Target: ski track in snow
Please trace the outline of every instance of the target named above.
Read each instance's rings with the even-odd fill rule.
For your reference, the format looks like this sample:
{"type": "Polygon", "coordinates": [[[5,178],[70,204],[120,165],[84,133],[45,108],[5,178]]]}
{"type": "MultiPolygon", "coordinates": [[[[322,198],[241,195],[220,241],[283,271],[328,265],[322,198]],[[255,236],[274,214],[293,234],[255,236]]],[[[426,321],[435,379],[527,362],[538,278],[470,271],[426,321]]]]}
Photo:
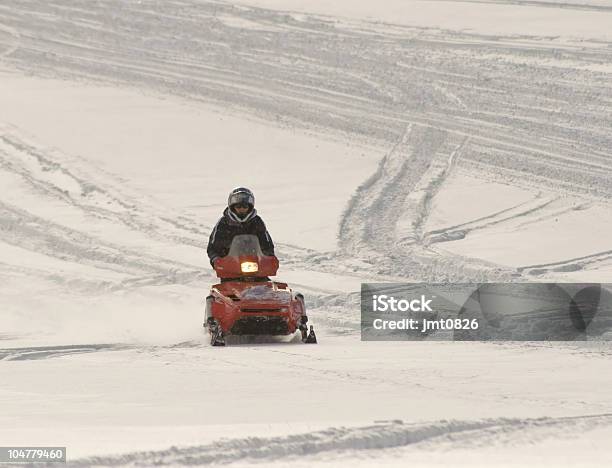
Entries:
{"type": "Polygon", "coordinates": [[[510,444],[558,437],[559,433],[566,432],[569,437],[577,431],[588,431],[612,423],[612,414],[598,414],[586,416],[557,418],[517,419],[505,418],[468,421],[444,421],[429,423],[404,424],[401,420],[362,427],[332,428],[321,431],[280,437],[250,437],[242,439],[224,439],[209,445],[186,447],[173,447],[167,450],[126,454],[110,457],[94,457],[71,461],[66,465],[70,467],[109,466],[170,466],[251,463],[291,462],[297,457],[315,460],[320,454],[329,457],[357,451],[371,451],[423,445],[429,450],[435,450],[437,445],[465,446],[466,442],[473,446],[484,446],[491,443],[492,438],[499,443],[510,444]]]}

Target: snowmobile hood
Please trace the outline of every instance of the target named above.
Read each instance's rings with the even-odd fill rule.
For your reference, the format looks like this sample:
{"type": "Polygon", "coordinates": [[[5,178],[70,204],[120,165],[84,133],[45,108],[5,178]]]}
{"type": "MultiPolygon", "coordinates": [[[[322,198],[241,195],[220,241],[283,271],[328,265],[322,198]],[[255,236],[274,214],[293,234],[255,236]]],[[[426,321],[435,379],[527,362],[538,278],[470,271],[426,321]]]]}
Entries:
{"type": "Polygon", "coordinates": [[[232,281],[219,284],[214,287],[225,296],[235,301],[259,301],[272,302],[286,304],[290,303],[292,299],[291,291],[285,283],[268,282],[262,283],[254,283],[234,282],[232,281]]]}

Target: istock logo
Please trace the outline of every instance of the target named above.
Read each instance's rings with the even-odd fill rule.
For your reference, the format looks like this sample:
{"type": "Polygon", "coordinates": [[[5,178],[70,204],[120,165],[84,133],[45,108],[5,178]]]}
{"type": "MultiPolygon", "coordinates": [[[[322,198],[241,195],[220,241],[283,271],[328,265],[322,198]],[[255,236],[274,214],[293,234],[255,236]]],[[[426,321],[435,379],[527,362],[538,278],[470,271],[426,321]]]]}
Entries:
{"type": "Polygon", "coordinates": [[[382,312],[390,311],[397,312],[397,311],[404,312],[408,311],[419,312],[433,312],[430,306],[433,298],[427,299],[424,294],[418,299],[409,300],[405,299],[397,299],[391,296],[383,295],[372,295],[373,305],[373,311],[382,312]]]}

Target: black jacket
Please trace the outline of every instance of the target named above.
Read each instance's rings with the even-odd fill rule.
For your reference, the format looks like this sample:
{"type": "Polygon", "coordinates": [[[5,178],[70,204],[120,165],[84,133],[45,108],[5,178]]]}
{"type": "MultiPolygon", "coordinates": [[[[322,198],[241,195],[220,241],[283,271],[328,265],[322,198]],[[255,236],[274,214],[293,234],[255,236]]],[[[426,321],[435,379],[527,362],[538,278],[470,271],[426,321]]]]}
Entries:
{"type": "Polygon", "coordinates": [[[223,257],[227,255],[234,236],[242,234],[252,234],[257,235],[262,251],[266,255],[274,255],[274,245],[263,221],[255,212],[249,220],[242,223],[236,221],[230,218],[228,214],[228,208],[226,208],[210,235],[207,250],[211,266],[216,258],[223,257]]]}

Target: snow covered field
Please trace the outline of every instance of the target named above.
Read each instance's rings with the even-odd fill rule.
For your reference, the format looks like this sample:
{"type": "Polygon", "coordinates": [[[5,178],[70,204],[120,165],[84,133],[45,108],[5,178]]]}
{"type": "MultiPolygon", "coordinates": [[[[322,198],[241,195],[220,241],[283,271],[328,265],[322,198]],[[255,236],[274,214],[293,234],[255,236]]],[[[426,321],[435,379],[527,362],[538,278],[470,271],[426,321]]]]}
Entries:
{"type": "Polygon", "coordinates": [[[236,3],[201,0],[54,0],[0,0],[0,445],[67,445],[70,466],[225,464],[232,466],[407,466],[606,466],[612,463],[612,346],[606,343],[510,343],[360,342],[359,286],[366,281],[612,281],[612,1],[493,1],[337,2],[282,0],[246,0],[236,3]],[[283,342],[211,348],[201,330],[204,297],[215,279],[205,254],[208,236],[232,187],[249,185],[277,246],[281,277],[304,294],[321,343],[315,347],[283,342]]]}

